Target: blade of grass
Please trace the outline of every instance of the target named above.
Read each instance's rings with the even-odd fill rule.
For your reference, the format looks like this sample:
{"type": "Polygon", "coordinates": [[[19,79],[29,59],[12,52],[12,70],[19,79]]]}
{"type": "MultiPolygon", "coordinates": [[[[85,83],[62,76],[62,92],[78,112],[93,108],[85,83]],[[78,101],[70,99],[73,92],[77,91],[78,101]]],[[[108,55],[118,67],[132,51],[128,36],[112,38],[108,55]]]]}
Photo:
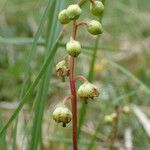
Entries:
{"type": "MultiPolygon", "coordinates": [[[[47,5],[43,14],[41,18],[39,26],[33,40],[33,43],[31,49],[28,53],[28,57],[26,57],[27,59],[25,66],[24,77],[24,79],[21,92],[19,100],[23,99],[23,95],[24,95],[26,90],[27,90],[29,82],[28,83],[29,79],[29,73],[30,65],[29,65],[33,57],[33,56],[35,53],[38,42],[39,39],[42,32],[43,27],[47,17],[49,10],[50,9],[53,2],[54,1],[49,1],[48,0],[47,5]]],[[[16,117],[15,127],[13,139],[13,150],[17,149],[16,148],[16,142],[17,128],[18,120],[16,117]]],[[[7,39],[9,40],[4,40],[2,39],[4,38],[0,38],[0,42],[2,40],[7,43],[8,42],[18,42],[18,40],[14,39],[11,40],[7,39]]],[[[22,41],[19,41],[19,42],[23,43],[21,42],[28,42],[24,39],[20,40],[22,41]]]]}
{"type": "Polygon", "coordinates": [[[48,57],[41,68],[41,69],[33,83],[32,83],[23,97],[20,102],[18,106],[15,111],[9,119],[5,126],[4,126],[0,132],[0,138],[3,135],[12,122],[17,116],[20,111],[27,100],[28,97],[31,96],[35,88],[39,82],[41,78],[46,71],[47,68],[52,61],[52,59],[55,54],[55,50],[57,43],[59,40],[62,34],[60,34],[54,44],[53,48],[52,48],[50,53],[48,57]]]}
{"type": "MultiPolygon", "coordinates": [[[[29,45],[33,44],[33,43],[35,39],[36,38],[19,37],[18,38],[14,37],[16,38],[11,38],[1,37],[0,35],[0,43],[3,44],[8,44],[23,45],[29,45]]],[[[37,34],[34,36],[36,37],[38,33],[38,35],[40,35],[39,32],[40,34],[42,30],[41,30],[45,21],[45,12],[44,15],[41,20],[40,22],[43,21],[42,24],[39,25],[37,34]],[[40,32],[39,30],[40,27],[40,32]],[[44,20],[43,18],[44,16],[44,20]]],[[[45,40],[41,38],[40,37],[40,40],[38,36],[37,44],[40,45],[44,45],[45,44],[45,40]]],[[[47,13],[46,14],[47,16],[47,13]]]]}
{"type": "MultiPolygon", "coordinates": [[[[36,150],[38,149],[39,141],[41,141],[41,147],[42,145],[42,121],[44,109],[45,103],[47,99],[49,84],[49,82],[51,75],[53,64],[52,66],[53,62],[54,57],[53,56],[51,64],[48,66],[47,70],[42,78],[42,80],[39,88],[37,97],[35,105],[35,114],[32,130],[32,135],[30,147],[30,150],[36,150]]],[[[47,46],[46,57],[47,59],[47,55],[51,52],[48,50],[50,50],[60,31],[60,26],[58,22],[57,16],[60,10],[64,7],[65,3],[65,1],[63,1],[59,2],[58,0],[54,3],[53,7],[50,11],[49,21],[48,26],[47,46]]],[[[55,52],[56,54],[57,48],[57,47],[56,47],[55,52]]]]}
{"type": "MultiPolygon", "coordinates": [[[[88,79],[91,83],[93,81],[94,69],[94,67],[96,59],[97,53],[99,42],[100,36],[97,36],[95,43],[95,46],[93,52],[92,59],[89,72],[88,75],[88,79]]],[[[88,106],[89,105],[82,104],[82,106],[80,110],[79,126],[78,129],[78,139],[79,139],[81,131],[82,124],[83,124],[86,113],[88,106]]],[[[102,16],[98,19],[101,21],[102,21],[103,15],[102,13],[102,16]]],[[[105,0],[102,1],[105,6],[105,0]]]]}
{"type": "MultiPolygon", "coordinates": [[[[29,45],[33,44],[34,39],[32,38],[22,37],[8,38],[0,37],[0,43],[3,44],[7,44],[22,45],[29,45]]],[[[131,51],[128,49],[122,49],[113,47],[109,47],[99,46],[97,48],[98,52],[99,50],[110,51],[110,52],[115,51],[131,51]]],[[[37,45],[45,46],[46,42],[45,39],[41,38],[39,38],[38,42],[37,40],[37,45]]],[[[87,51],[88,49],[91,53],[91,50],[93,53],[93,49],[96,47],[90,46],[82,45],[82,49],[85,49],[87,51]]],[[[61,47],[65,47],[66,45],[67,44],[63,42],[59,42],[59,46],[61,47]]]]}
{"type": "Polygon", "coordinates": [[[133,91],[132,91],[127,94],[123,95],[120,95],[122,96],[115,98],[117,99],[112,100],[113,105],[115,105],[115,106],[119,104],[120,101],[124,99],[132,96],[136,94],[137,92],[137,90],[133,91]]]}
{"type": "Polygon", "coordinates": [[[118,64],[109,58],[107,58],[107,61],[113,66],[119,70],[127,76],[134,80],[134,81],[140,85],[141,85],[141,88],[146,92],[150,94],[150,88],[146,85],[144,84],[146,83],[144,83],[130,72],[125,68],[122,66],[118,64]]]}
{"type": "MultiPolygon", "coordinates": [[[[0,136],[0,149],[5,150],[7,150],[7,146],[5,133],[1,138],[0,136]]],[[[1,115],[0,117],[0,129],[4,128],[3,127],[3,123],[1,115]]]]}

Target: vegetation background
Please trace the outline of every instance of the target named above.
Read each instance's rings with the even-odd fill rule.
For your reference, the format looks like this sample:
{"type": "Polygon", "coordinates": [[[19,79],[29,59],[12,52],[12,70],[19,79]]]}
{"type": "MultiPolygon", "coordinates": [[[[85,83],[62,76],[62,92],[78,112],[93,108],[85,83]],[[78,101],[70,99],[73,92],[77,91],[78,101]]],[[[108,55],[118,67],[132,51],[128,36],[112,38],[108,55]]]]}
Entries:
{"type": "MultiPolygon", "coordinates": [[[[52,120],[51,114],[57,104],[62,101],[62,97],[69,94],[69,87],[68,80],[63,84],[55,74],[55,64],[66,56],[65,45],[69,38],[71,30],[71,25],[69,25],[63,39],[57,40],[62,26],[57,20],[58,12],[75,1],[71,0],[0,0],[0,94],[0,128],[4,130],[0,134],[0,150],[27,150],[25,149],[35,150],[39,149],[44,150],[52,149],[57,150],[70,150],[72,146],[71,141],[71,123],[67,128],[63,128],[52,120]]],[[[109,148],[109,137],[111,133],[111,125],[107,125],[104,121],[104,116],[113,112],[115,106],[122,107],[128,105],[132,111],[128,116],[122,115],[119,122],[118,135],[115,144],[116,149],[123,150],[123,149],[132,150],[150,150],[150,53],[149,49],[150,45],[150,0],[105,0],[105,9],[102,20],[104,32],[101,36],[97,38],[90,35],[83,26],[78,30],[78,39],[81,43],[83,48],[83,53],[77,58],[76,73],[84,75],[92,82],[101,88],[101,94],[99,98],[85,105],[78,99],[79,141],[79,150],[98,150],[100,149],[105,150],[109,148]]],[[[81,19],[89,19],[94,17],[89,12],[89,5],[88,0],[86,0],[82,6],[83,12],[81,19]]],[[[78,82],[77,86],[81,85],[78,82]]]]}

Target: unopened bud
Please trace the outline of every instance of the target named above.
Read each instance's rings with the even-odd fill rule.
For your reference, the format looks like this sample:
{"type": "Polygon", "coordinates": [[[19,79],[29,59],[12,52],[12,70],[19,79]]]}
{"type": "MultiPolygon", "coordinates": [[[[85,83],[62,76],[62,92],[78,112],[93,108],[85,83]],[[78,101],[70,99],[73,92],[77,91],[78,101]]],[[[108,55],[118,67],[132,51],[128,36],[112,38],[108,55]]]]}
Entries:
{"type": "Polygon", "coordinates": [[[67,10],[65,9],[63,10],[59,13],[58,18],[60,22],[60,23],[64,24],[68,24],[71,20],[69,18],[67,14],[67,10]]]}
{"type": "Polygon", "coordinates": [[[124,106],[122,110],[123,113],[125,114],[129,114],[130,112],[130,108],[128,106],[124,106]]]}
{"type": "Polygon", "coordinates": [[[80,7],[78,6],[80,5],[74,4],[73,5],[69,5],[67,9],[67,13],[68,17],[72,20],[74,20],[78,19],[82,11],[80,7]]]}
{"type": "Polygon", "coordinates": [[[102,2],[100,1],[93,1],[95,2],[91,3],[90,8],[91,13],[96,16],[102,15],[101,14],[104,10],[104,6],[102,2]]]}
{"type": "Polygon", "coordinates": [[[81,46],[79,42],[74,40],[70,40],[66,45],[66,49],[69,55],[74,56],[72,57],[77,57],[81,52],[81,46]]]}
{"type": "Polygon", "coordinates": [[[97,35],[102,33],[103,31],[101,23],[95,20],[92,20],[87,23],[87,28],[88,32],[94,35],[97,35]]]}
{"type": "Polygon", "coordinates": [[[105,115],[104,120],[105,122],[109,124],[113,122],[112,116],[110,115],[105,115]]]}

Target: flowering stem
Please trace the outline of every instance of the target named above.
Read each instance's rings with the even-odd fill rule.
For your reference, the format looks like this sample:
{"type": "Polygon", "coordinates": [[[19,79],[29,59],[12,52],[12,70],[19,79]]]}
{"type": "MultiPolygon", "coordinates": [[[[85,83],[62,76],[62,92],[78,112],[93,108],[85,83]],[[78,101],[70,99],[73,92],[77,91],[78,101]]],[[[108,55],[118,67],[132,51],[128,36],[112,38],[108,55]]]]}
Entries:
{"type": "Polygon", "coordinates": [[[114,144],[117,137],[118,131],[118,126],[120,117],[120,113],[119,108],[117,105],[115,108],[117,116],[117,118],[114,123],[112,129],[112,131],[110,139],[110,143],[109,150],[113,150],[114,148],[114,144]]]}
{"type": "MultiPolygon", "coordinates": [[[[72,97],[71,97],[72,113],[73,115],[72,134],[73,150],[77,150],[77,102],[76,93],[76,89],[74,75],[74,61],[75,61],[74,57],[70,56],[69,57],[69,65],[70,73],[69,77],[70,83],[71,93],[72,97]]],[[[72,38],[75,39],[76,39],[77,25],[76,21],[74,21],[73,24],[72,38]]]]}

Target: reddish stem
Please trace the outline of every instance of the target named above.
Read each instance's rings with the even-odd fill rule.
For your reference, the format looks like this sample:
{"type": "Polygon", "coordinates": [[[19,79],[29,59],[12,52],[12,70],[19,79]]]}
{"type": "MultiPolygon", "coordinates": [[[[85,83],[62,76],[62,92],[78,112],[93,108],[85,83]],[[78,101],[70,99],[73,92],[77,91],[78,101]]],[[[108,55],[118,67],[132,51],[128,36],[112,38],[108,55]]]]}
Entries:
{"type": "Polygon", "coordinates": [[[64,104],[69,100],[71,99],[71,96],[68,96],[64,98],[63,103],[64,104]]]}
{"type": "Polygon", "coordinates": [[[87,25],[87,22],[83,21],[83,22],[78,23],[77,26],[87,25]]]}
{"type": "MultiPolygon", "coordinates": [[[[70,75],[69,74],[70,85],[72,98],[71,96],[72,113],[73,115],[72,134],[73,150],[77,150],[78,149],[77,146],[77,102],[76,93],[76,89],[74,77],[74,61],[75,61],[74,57],[70,56],[69,59],[70,75]]],[[[77,25],[76,21],[74,21],[73,24],[72,38],[75,39],[76,39],[77,25]]]]}
{"type": "Polygon", "coordinates": [[[83,82],[88,81],[85,77],[83,77],[85,76],[79,75],[75,77],[75,81],[80,80],[81,81],[85,81],[83,82]]]}

